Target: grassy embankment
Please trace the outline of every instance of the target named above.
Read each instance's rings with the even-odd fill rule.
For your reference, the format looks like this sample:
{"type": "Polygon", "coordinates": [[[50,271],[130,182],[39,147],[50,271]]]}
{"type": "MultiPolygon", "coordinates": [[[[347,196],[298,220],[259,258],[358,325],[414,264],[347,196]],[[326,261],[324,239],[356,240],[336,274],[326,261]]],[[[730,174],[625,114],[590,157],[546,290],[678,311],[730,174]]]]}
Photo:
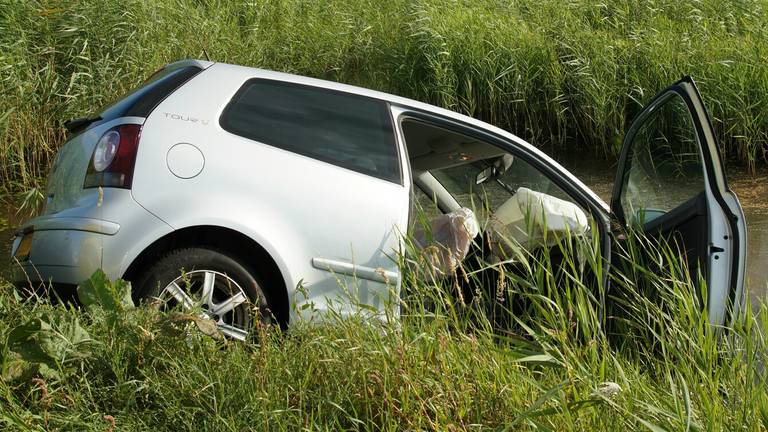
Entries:
{"type": "Polygon", "coordinates": [[[435,0],[375,2],[366,0],[321,2],[287,0],[258,2],[202,1],[61,1],[29,2],[1,0],[0,5],[0,175],[5,191],[36,191],[57,147],[66,138],[61,123],[64,119],[86,115],[137,84],[162,65],[178,58],[201,58],[205,49],[212,59],[291,72],[372,87],[458,110],[508,129],[540,146],[545,146],[560,154],[575,150],[607,155],[615,154],[627,122],[655,92],[687,73],[698,80],[712,114],[725,153],[752,168],[765,165],[768,136],[768,9],[763,1],[714,0],[699,2],[616,0],[601,3],[556,1],[476,2],[435,0]]]}
{"type": "MultiPolygon", "coordinates": [[[[545,262],[519,274],[499,273],[493,291],[468,306],[446,294],[452,290],[414,277],[405,279],[410,294],[401,327],[394,329],[345,318],[328,327],[299,325],[286,334],[259,328],[251,345],[217,340],[203,334],[184,316],[161,314],[141,308],[105,306],[78,311],[18,300],[7,285],[0,287],[0,400],[0,420],[7,429],[106,430],[114,419],[118,430],[340,429],[344,428],[470,430],[477,424],[499,429],[598,429],[759,430],[768,428],[768,398],[765,373],[768,307],[718,335],[706,324],[701,297],[674,260],[659,252],[664,271],[650,273],[640,265],[613,281],[609,313],[601,320],[598,295],[586,286],[589,277],[575,265],[566,278],[545,262]],[[493,322],[514,321],[511,335],[492,330],[485,312],[496,297],[518,305],[513,316],[494,308],[493,322]],[[610,380],[623,389],[612,396],[599,388],[610,380]]],[[[534,142],[561,151],[579,149],[612,154],[628,117],[657,90],[686,72],[698,78],[727,153],[752,166],[765,163],[766,68],[768,12],[760,1],[713,1],[697,3],[627,1],[605,4],[520,1],[510,5],[486,2],[357,2],[321,4],[284,1],[245,5],[232,2],[28,2],[0,0],[0,174],[5,192],[35,190],[64,134],[58,122],[89,112],[143,80],[153,69],[180,57],[200,57],[203,48],[216,60],[259,66],[359,84],[447,106],[498,124],[534,142]]],[[[587,265],[600,272],[598,259],[587,265]]]]}
{"type": "MultiPolygon", "coordinates": [[[[549,255],[525,258],[531,266],[518,265],[515,271],[490,270],[491,283],[481,293],[457,295],[451,283],[425,275],[423,263],[407,266],[401,325],[390,326],[353,317],[332,319],[328,326],[299,323],[284,334],[272,328],[254,328],[252,342],[244,343],[217,339],[210,323],[179,312],[163,313],[130,304],[125,285],[97,281],[85,290],[85,310],[76,311],[40,302],[21,302],[6,285],[0,288],[0,400],[0,424],[15,430],[107,430],[114,421],[118,430],[583,430],[765,430],[768,426],[768,395],[766,380],[768,305],[730,329],[709,327],[702,305],[707,304],[670,250],[658,249],[650,262],[635,255],[636,265],[614,278],[604,320],[599,310],[601,286],[590,285],[591,273],[602,269],[594,244],[581,248],[583,268],[572,261],[574,244],[564,244],[565,265],[554,265],[549,255]]],[[[638,254],[635,247],[624,253],[638,254]]]]}

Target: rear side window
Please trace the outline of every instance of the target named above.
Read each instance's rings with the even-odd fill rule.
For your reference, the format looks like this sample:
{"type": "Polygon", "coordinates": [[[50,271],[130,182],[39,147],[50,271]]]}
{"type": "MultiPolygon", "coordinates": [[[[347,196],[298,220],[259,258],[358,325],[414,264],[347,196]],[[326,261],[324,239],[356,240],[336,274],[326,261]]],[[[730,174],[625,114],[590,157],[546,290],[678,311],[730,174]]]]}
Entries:
{"type": "Polygon", "coordinates": [[[182,85],[202,70],[199,66],[187,66],[177,67],[169,66],[157,72],[140,86],[102,111],[100,117],[104,120],[110,120],[121,117],[130,116],[147,117],[157,105],[182,85]]]}
{"type": "Polygon", "coordinates": [[[360,96],[295,84],[259,79],[254,79],[245,83],[225,109],[220,120],[221,127],[230,132],[266,144],[392,182],[401,183],[401,174],[391,120],[386,102],[360,96]]]}

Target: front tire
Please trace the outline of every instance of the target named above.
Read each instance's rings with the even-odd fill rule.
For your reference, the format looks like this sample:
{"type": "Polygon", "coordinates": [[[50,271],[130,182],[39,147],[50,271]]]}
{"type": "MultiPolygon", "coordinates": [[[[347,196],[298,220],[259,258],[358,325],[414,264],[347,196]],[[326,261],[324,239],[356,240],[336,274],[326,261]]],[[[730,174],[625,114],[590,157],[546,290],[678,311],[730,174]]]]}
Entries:
{"type": "Polygon", "coordinates": [[[255,323],[272,324],[274,320],[262,284],[255,272],[236,259],[216,250],[201,248],[185,248],[175,250],[161,257],[138,281],[136,295],[139,301],[159,304],[160,308],[165,310],[178,307],[184,310],[192,310],[201,311],[201,316],[214,320],[222,333],[231,338],[242,340],[247,339],[248,333],[255,323]]]}

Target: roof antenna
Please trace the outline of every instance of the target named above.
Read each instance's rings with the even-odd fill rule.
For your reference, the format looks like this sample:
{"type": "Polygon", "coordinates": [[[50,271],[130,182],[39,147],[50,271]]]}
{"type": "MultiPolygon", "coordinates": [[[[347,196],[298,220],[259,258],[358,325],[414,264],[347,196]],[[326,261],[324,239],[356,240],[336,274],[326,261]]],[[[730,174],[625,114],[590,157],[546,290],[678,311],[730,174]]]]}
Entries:
{"type": "Polygon", "coordinates": [[[210,59],[206,49],[204,47],[203,49],[203,54],[205,57],[206,61],[210,61],[210,59]]]}

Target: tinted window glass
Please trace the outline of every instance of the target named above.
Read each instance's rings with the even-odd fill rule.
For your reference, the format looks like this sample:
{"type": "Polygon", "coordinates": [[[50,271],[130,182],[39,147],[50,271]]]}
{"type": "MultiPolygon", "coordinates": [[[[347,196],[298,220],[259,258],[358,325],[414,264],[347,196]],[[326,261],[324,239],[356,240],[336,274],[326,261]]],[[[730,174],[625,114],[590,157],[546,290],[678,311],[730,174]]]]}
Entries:
{"type": "Polygon", "coordinates": [[[254,140],[372,176],[394,182],[401,183],[398,157],[388,108],[385,102],[358,96],[281,82],[261,80],[253,80],[246,83],[229,104],[222,115],[221,124],[225,130],[254,140]]]}
{"type": "Polygon", "coordinates": [[[186,66],[184,67],[167,67],[157,72],[139,87],[105,109],[101,112],[100,116],[104,121],[126,116],[147,117],[158,104],[183,84],[202,70],[196,66],[186,66]]]}

